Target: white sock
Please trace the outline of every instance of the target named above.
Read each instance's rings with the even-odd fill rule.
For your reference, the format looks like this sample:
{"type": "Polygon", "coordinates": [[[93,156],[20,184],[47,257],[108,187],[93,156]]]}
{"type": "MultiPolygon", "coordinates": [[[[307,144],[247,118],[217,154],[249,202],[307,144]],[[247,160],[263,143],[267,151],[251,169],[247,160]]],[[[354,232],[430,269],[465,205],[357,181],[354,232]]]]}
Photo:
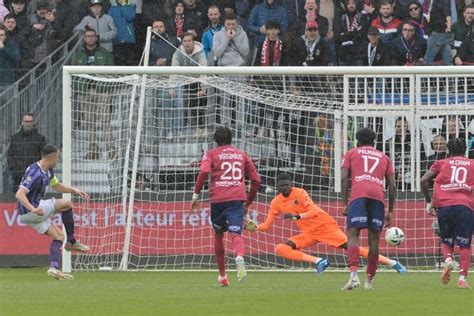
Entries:
{"type": "Polygon", "coordinates": [[[390,267],[392,267],[398,262],[396,260],[390,260],[390,267]]]}
{"type": "Polygon", "coordinates": [[[351,279],[357,277],[358,276],[358,272],[352,272],[351,271],[350,276],[351,279]]]}
{"type": "Polygon", "coordinates": [[[460,281],[464,281],[465,280],[465,276],[464,275],[460,275],[458,280],[460,281]]]}

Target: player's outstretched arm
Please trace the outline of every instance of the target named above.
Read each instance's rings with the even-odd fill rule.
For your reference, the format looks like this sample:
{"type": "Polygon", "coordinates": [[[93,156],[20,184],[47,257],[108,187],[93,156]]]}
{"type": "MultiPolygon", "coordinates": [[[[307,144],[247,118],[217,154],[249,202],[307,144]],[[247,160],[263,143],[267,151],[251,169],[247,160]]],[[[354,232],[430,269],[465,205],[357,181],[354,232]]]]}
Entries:
{"type": "Polygon", "coordinates": [[[430,182],[436,177],[436,173],[430,170],[429,170],[422,176],[421,181],[421,190],[425,198],[427,205],[426,209],[428,214],[432,216],[436,215],[435,214],[435,210],[432,204],[431,195],[429,185],[430,187],[430,182]]]}
{"type": "Polygon", "coordinates": [[[57,192],[62,193],[69,193],[77,195],[85,199],[89,199],[89,195],[85,192],[78,188],[67,185],[62,183],[59,183],[51,187],[57,192]]]}
{"type": "Polygon", "coordinates": [[[346,168],[342,168],[341,173],[341,195],[343,206],[343,215],[346,216],[347,214],[347,210],[349,183],[349,175],[350,171],[346,168]]]}

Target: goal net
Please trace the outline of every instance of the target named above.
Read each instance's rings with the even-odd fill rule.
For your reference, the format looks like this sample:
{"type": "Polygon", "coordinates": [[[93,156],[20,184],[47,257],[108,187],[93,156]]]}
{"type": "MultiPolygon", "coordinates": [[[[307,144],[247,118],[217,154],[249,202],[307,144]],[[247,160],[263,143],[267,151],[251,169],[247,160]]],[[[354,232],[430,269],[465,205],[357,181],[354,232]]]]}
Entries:
{"type": "MultiPolygon", "coordinates": [[[[398,194],[392,225],[405,230],[406,241],[398,247],[389,246],[381,239],[381,253],[404,264],[410,269],[434,269],[440,265],[440,243],[434,219],[426,214],[419,179],[435,159],[443,158],[446,140],[453,137],[464,137],[472,155],[474,124],[474,74],[470,70],[424,67],[420,73],[414,68],[369,69],[356,67],[343,70],[335,68],[220,68],[194,67],[184,68],[144,67],[124,68],[102,67],[66,67],[64,79],[63,166],[64,181],[87,191],[92,197],[88,201],[73,197],[77,239],[91,247],[91,252],[72,256],[72,270],[97,270],[103,266],[118,270],[152,269],[156,270],[215,269],[213,232],[210,223],[210,206],[207,191],[203,194],[200,210],[195,213],[190,212],[191,196],[203,153],[214,147],[213,134],[217,126],[224,125],[232,128],[234,145],[246,151],[255,163],[262,180],[261,188],[249,212],[251,218],[263,223],[272,199],[276,194],[275,179],[279,172],[291,173],[295,186],[305,188],[316,203],[336,219],[344,231],[345,224],[340,197],[340,172],[343,154],[356,145],[355,131],[365,125],[377,131],[377,148],[387,153],[395,163],[398,194]]],[[[308,264],[284,260],[274,254],[275,245],[299,233],[295,225],[283,219],[278,219],[267,233],[243,233],[249,267],[255,269],[309,269],[308,264]]],[[[344,251],[320,243],[304,251],[328,258],[334,268],[346,268],[347,261],[344,251]]],[[[226,240],[228,267],[233,268],[233,254],[230,240],[226,240]]],[[[366,234],[362,236],[362,245],[367,246],[366,234]]]]}

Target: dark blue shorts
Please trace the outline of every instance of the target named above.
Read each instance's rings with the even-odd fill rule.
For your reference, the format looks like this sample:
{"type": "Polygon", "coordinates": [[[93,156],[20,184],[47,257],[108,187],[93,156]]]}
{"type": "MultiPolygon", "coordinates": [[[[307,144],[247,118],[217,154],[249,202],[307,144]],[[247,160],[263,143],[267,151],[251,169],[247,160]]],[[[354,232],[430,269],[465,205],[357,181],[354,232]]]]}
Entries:
{"type": "Polygon", "coordinates": [[[381,231],[383,228],[385,215],[384,210],[384,203],[381,201],[368,198],[359,198],[352,201],[349,206],[347,218],[347,228],[368,228],[374,230],[381,231]]]}
{"type": "Polygon", "coordinates": [[[462,248],[467,248],[471,247],[471,241],[472,239],[474,215],[471,209],[462,205],[456,205],[454,206],[442,207],[437,210],[437,214],[441,238],[443,243],[452,247],[456,244],[462,248]]]}
{"type": "Polygon", "coordinates": [[[217,231],[223,232],[228,231],[234,233],[241,234],[243,225],[244,213],[243,201],[230,201],[219,203],[211,204],[211,220],[213,228],[217,231]]]}

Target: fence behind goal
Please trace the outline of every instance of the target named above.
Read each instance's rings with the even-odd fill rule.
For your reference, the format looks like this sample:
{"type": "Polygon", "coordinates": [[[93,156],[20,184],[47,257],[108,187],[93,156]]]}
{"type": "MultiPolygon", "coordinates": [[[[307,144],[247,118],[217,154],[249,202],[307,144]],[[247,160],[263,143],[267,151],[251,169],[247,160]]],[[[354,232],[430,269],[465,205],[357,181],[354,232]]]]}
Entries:
{"type": "MultiPolygon", "coordinates": [[[[262,186],[255,203],[250,208],[250,216],[260,222],[265,219],[271,199],[275,196],[275,176],[283,171],[293,174],[295,186],[307,188],[314,201],[345,226],[340,197],[340,169],[344,152],[355,146],[355,131],[364,125],[373,128],[378,134],[376,147],[389,155],[395,163],[398,192],[393,224],[405,230],[406,240],[400,247],[388,246],[381,240],[381,253],[401,261],[410,269],[432,269],[440,266],[440,246],[433,218],[426,215],[424,201],[420,193],[420,177],[435,160],[444,157],[445,141],[453,137],[466,139],[471,157],[474,151],[474,72],[472,67],[310,68],[192,67],[188,68],[110,67],[64,67],[63,182],[81,187],[92,195],[89,201],[74,199],[78,240],[91,246],[91,252],[72,257],[72,268],[78,270],[95,270],[103,266],[122,270],[131,269],[179,270],[184,269],[214,269],[213,242],[208,196],[204,193],[200,212],[190,213],[191,195],[203,153],[214,146],[212,134],[218,125],[227,125],[234,131],[234,145],[250,153],[262,179],[262,186]]],[[[248,263],[254,269],[307,269],[308,265],[284,260],[274,255],[275,245],[298,233],[296,226],[278,218],[272,229],[265,233],[244,233],[248,263]]],[[[307,251],[330,258],[333,267],[343,268],[347,265],[344,251],[318,244],[307,251]]]]}

